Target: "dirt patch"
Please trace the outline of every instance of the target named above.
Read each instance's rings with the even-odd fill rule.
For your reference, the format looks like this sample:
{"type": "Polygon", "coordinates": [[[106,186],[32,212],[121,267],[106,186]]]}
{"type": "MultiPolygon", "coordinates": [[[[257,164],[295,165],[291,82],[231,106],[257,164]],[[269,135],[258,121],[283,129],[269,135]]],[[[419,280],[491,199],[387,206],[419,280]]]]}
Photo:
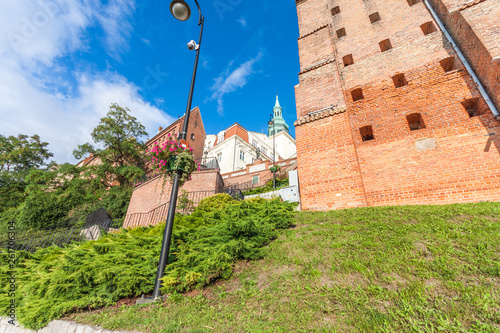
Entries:
{"type": "Polygon", "coordinates": [[[279,266],[274,269],[274,273],[277,275],[282,275],[285,273],[291,272],[295,272],[297,269],[298,268],[294,265],[292,266],[286,265],[281,265],[283,266],[279,266]]]}
{"type": "Polygon", "coordinates": [[[288,229],[294,230],[308,227],[308,225],[295,225],[290,228],[288,229]]]}
{"type": "Polygon", "coordinates": [[[421,242],[416,242],[413,244],[415,249],[419,255],[424,256],[427,260],[431,261],[434,259],[431,252],[430,252],[425,244],[421,242]]]}
{"type": "Polygon", "coordinates": [[[441,285],[441,281],[438,280],[433,278],[432,278],[425,280],[425,286],[428,287],[437,287],[441,285]]]}
{"type": "Polygon", "coordinates": [[[257,287],[261,292],[264,288],[265,290],[270,284],[268,281],[268,275],[266,272],[262,272],[258,274],[257,287]]]}
{"type": "Polygon", "coordinates": [[[322,274],[316,283],[318,287],[325,287],[330,288],[334,286],[334,285],[343,286],[355,287],[360,286],[366,286],[367,282],[360,273],[342,274],[337,274],[322,274]]]}
{"type": "Polygon", "coordinates": [[[320,287],[324,287],[325,286],[328,288],[334,287],[332,286],[336,284],[336,281],[333,280],[324,275],[322,275],[319,280],[318,282],[320,287]]]}
{"type": "Polygon", "coordinates": [[[402,287],[406,285],[408,281],[399,275],[395,273],[392,274],[387,277],[391,280],[391,281],[384,286],[387,289],[391,291],[397,291],[402,287]]]}
{"type": "Polygon", "coordinates": [[[453,223],[460,224],[467,223],[471,222],[472,218],[470,215],[459,215],[452,217],[450,220],[450,222],[455,222],[453,223]]]}

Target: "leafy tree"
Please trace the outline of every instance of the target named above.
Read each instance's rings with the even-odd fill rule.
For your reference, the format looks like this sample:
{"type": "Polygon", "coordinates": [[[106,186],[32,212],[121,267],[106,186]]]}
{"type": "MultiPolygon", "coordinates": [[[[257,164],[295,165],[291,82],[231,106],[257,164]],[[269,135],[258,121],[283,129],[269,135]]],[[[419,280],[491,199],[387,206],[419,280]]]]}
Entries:
{"type": "Polygon", "coordinates": [[[23,199],[23,193],[27,184],[25,178],[31,170],[42,168],[47,165],[46,161],[54,155],[47,150],[48,143],[41,141],[39,135],[28,136],[20,133],[18,136],[7,136],[0,135],[0,196],[3,200],[0,200],[0,213],[11,207],[15,207],[21,203],[23,199]]]}
{"type": "Polygon", "coordinates": [[[88,154],[92,154],[97,159],[97,163],[87,168],[85,176],[92,180],[92,187],[96,189],[109,188],[115,185],[120,186],[132,186],[134,180],[143,175],[145,145],[137,139],[148,134],[144,127],[135,117],[131,116],[129,108],[123,108],[116,104],[112,104],[106,117],[101,119],[99,125],[92,131],[91,136],[97,147],[89,143],[81,145],[73,152],[75,158],[80,159],[88,154]]]}

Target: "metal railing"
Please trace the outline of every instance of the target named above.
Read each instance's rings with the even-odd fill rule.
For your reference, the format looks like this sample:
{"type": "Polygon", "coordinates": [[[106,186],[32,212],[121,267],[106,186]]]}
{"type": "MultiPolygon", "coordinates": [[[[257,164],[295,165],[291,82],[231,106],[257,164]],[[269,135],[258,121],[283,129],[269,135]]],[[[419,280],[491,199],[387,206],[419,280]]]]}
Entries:
{"type": "Polygon", "coordinates": [[[224,189],[223,193],[229,194],[230,195],[235,199],[239,200],[243,200],[244,198],[244,196],[241,190],[239,189],[235,189],[227,188],[229,189],[224,189]]]}
{"type": "Polygon", "coordinates": [[[6,249],[9,248],[18,251],[25,251],[33,253],[40,249],[49,247],[53,245],[60,247],[64,247],[75,242],[80,242],[90,240],[95,240],[100,238],[102,234],[117,230],[123,226],[123,220],[118,220],[107,219],[96,221],[85,223],[75,223],[69,220],[54,225],[43,230],[34,231],[27,236],[15,240],[14,245],[4,242],[0,243],[0,248],[6,249]]]}
{"type": "MultiPolygon", "coordinates": [[[[168,202],[153,209],[146,213],[135,213],[126,216],[123,227],[127,228],[134,227],[146,226],[163,222],[166,218],[168,213],[169,203],[168,202]]],[[[201,200],[207,197],[217,194],[215,190],[209,191],[202,191],[188,192],[187,203],[182,203],[182,194],[179,196],[177,204],[177,212],[179,213],[186,214],[192,212],[198,205],[201,200]]]]}
{"type": "Polygon", "coordinates": [[[217,158],[215,157],[203,157],[205,158],[200,158],[195,160],[200,166],[200,170],[220,170],[219,164],[217,158]]]}

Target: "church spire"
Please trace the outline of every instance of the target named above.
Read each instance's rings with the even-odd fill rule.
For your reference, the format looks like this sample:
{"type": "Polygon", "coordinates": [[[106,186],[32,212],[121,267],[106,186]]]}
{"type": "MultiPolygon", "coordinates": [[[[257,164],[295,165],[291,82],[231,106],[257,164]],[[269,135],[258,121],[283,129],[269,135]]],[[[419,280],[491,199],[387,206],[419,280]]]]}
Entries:
{"type": "Polygon", "coordinates": [[[275,105],[273,109],[273,119],[274,125],[268,127],[268,136],[272,136],[280,132],[284,131],[289,132],[289,127],[286,123],[282,115],[283,111],[282,107],[280,105],[278,95],[276,97],[276,101],[275,105]]]}

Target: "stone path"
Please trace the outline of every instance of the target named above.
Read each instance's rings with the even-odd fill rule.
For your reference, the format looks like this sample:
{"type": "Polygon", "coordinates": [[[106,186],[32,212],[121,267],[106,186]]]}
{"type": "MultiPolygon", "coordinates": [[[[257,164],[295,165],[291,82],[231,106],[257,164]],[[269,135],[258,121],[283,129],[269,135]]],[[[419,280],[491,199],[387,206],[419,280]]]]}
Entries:
{"type": "Polygon", "coordinates": [[[131,332],[117,331],[112,331],[103,329],[98,327],[94,327],[61,320],[56,320],[49,323],[48,326],[42,329],[35,331],[27,329],[17,326],[9,324],[6,318],[0,318],[0,333],[129,333],[131,332]]]}

